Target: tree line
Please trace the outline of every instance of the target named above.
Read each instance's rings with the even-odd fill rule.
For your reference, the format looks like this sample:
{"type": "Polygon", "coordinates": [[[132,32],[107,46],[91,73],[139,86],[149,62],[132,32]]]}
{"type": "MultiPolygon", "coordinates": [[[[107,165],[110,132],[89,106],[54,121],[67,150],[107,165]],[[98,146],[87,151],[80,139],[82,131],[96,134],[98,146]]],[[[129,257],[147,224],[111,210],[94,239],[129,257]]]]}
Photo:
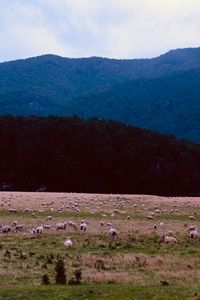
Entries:
{"type": "Polygon", "coordinates": [[[178,140],[172,136],[160,134],[112,121],[107,121],[95,119],[85,120],[78,117],[57,117],[53,116],[45,117],[38,117],[34,116],[26,117],[2,116],[0,120],[0,138],[1,142],[0,153],[0,188],[3,190],[7,189],[25,191],[35,191],[42,187],[46,187],[47,191],[64,192],[115,193],[134,193],[168,195],[200,195],[200,145],[183,140],[178,140]]]}

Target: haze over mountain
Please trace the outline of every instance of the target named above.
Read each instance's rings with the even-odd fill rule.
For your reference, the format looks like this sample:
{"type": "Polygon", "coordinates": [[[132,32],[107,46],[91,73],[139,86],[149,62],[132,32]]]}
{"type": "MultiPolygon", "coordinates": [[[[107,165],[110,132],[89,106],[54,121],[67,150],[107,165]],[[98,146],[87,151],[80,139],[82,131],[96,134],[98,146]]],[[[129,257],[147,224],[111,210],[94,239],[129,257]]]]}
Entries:
{"type": "Polygon", "coordinates": [[[184,137],[196,141],[200,141],[200,121],[198,116],[200,112],[200,48],[188,48],[173,50],[156,58],[150,59],[119,60],[96,57],[86,58],[65,58],[53,55],[45,55],[33,58],[2,63],[0,65],[0,114],[25,115],[79,115],[84,118],[95,117],[106,119],[111,119],[165,133],[173,134],[179,137],[184,137]]]}

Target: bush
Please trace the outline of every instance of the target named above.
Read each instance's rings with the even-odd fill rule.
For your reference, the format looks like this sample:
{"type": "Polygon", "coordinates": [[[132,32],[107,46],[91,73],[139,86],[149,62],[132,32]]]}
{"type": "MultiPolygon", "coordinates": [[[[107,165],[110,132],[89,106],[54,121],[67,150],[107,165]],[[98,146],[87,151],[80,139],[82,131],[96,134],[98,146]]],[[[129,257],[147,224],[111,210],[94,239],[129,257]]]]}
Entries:
{"type": "Polygon", "coordinates": [[[66,284],[66,281],[65,268],[63,259],[60,258],[56,263],[55,269],[56,273],[56,284],[66,284]]]}
{"type": "Polygon", "coordinates": [[[49,285],[50,283],[49,277],[48,274],[44,274],[42,277],[42,284],[45,285],[49,285]]]}

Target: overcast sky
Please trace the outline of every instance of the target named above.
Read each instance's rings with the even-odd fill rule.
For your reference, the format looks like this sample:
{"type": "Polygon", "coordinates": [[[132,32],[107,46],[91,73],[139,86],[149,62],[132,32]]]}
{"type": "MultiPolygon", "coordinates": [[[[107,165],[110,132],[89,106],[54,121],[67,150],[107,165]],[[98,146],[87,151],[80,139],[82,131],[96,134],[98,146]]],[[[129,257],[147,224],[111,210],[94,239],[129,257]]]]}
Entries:
{"type": "Polygon", "coordinates": [[[4,61],[35,56],[48,53],[60,55],[67,57],[99,56],[117,58],[132,58],[153,57],[163,53],[171,49],[189,47],[200,47],[200,0],[0,0],[0,61],[4,61]]]}

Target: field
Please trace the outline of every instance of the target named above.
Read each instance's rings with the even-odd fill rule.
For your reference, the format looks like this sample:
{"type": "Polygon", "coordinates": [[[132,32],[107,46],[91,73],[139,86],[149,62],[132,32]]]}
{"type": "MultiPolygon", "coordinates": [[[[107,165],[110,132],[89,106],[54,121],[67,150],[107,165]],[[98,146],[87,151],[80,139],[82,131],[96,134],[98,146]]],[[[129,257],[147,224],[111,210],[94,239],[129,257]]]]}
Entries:
{"type": "Polygon", "coordinates": [[[42,193],[0,192],[0,224],[11,225],[12,233],[0,233],[0,299],[121,299],[200,299],[200,240],[191,241],[188,232],[189,226],[193,225],[198,227],[200,219],[200,198],[184,197],[163,197],[143,195],[113,195],[62,193],[42,193]],[[67,284],[61,285],[55,284],[55,270],[56,262],[60,259],[64,262],[67,284]],[[56,223],[66,221],[76,222],[78,226],[77,231],[68,225],[65,230],[56,231],[56,223]],[[177,239],[178,243],[174,245],[163,243],[162,234],[169,234],[177,239]],[[50,229],[44,229],[44,233],[36,235],[31,232],[33,228],[45,224],[51,225],[50,229]],[[117,237],[111,238],[108,233],[107,223],[111,223],[118,233],[117,237]],[[88,220],[87,232],[80,232],[79,227],[81,220],[88,220]],[[71,237],[74,246],[69,249],[64,246],[65,237],[71,237]],[[48,275],[50,285],[42,284],[42,278],[44,274],[48,275]],[[14,221],[24,226],[21,231],[15,230],[14,221]],[[80,282],[77,282],[77,270],[81,275],[80,282]],[[53,217],[49,221],[48,216],[53,217]]]}

